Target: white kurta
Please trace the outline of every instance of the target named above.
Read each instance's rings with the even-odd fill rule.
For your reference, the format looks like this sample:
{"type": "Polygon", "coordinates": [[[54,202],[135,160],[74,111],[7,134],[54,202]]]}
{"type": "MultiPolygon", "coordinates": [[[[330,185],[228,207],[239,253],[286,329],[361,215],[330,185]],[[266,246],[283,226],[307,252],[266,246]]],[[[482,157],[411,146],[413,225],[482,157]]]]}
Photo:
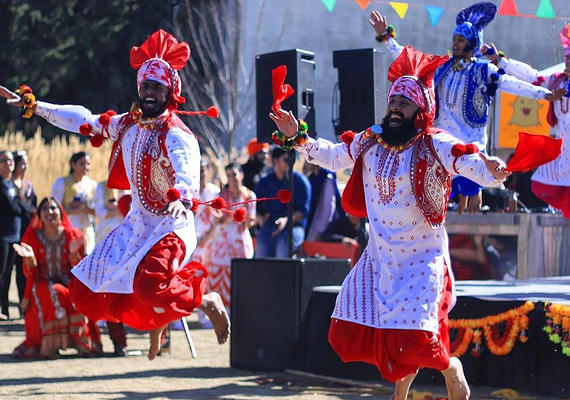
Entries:
{"type": "MultiPolygon", "coordinates": [[[[119,226],[106,235],[89,256],[84,258],[71,272],[93,292],[133,293],[133,279],[139,263],[149,250],[161,239],[172,231],[182,239],[186,247],[185,257],[182,266],[188,261],[196,245],[196,238],[193,215],[189,213],[188,218],[157,215],[147,210],[142,204],[135,180],[136,168],[148,146],[149,142],[156,141],[153,131],[142,129],[135,124],[126,130],[122,139],[122,155],[127,176],[131,185],[132,202],[130,211],[119,226]]],[[[199,191],[199,176],[200,154],[197,138],[176,127],[168,132],[165,143],[170,161],[175,172],[175,188],[181,192],[183,198],[190,199],[199,191]]],[[[101,132],[101,126],[97,120],[100,115],[94,115],[84,107],[66,105],[62,106],[39,102],[36,114],[42,116],[52,124],[68,131],[79,132],[79,127],[84,121],[92,125],[94,132],[101,132]]],[[[118,135],[118,123],[121,115],[113,116],[109,127],[108,137],[116,141],[118,135]]]]}
{"type": "MultiPolygon", "coordinates": [[[[447,72],[440,80],[437,85],[438,97],[438,115],[434,122],[434,126],[450,133],[462,142],[476,144],[479,150],[485,150],[488,138],[487,133],[487,124],[480,127],[470,126],[465,120],[463,109],[465,88],[468,74],[474,63],[468,63],[464,68],[458,71],[449,68],[447,72]]],[[[542,99],[549,91],[544,88],[532,86],[529,82],[524,82],[507,75],[502,75],[498,82],[498,87],[505,91],[513,94],[531,98],[535,100],[542,99]]],[[[385,43],[393,58],[396,59],[404,48],[390,37],[385,43]]],[[[498,67],[489,62],[488,69],[487,84],[491,82],[491,74],[498,72],[498,67]]]]}
{"type": "MultiPolygon", "coordinates": [[[[412,329],[438,332],[438,310],[446,267],[450,266],[447,235],[443,226],[432,230],[418,206],[412,190],[410,175],[412,147],[400,152],[387,150],[375,143],[363,156],[363,179],[366,205],[369,218],[369,241],[361,257],[345,279],[338,296],[333,314],[334,318],[357,323],[375,328],[390,329],[412,329]],[[391,199],[385,204],[379,197],[393,191],[391,199]]],[[[322,139],[317,141],[310,139],[307,145],[298,149],[310,162],[332,170],[336,170],[352,166],[353,162],[344,143],[334,144],[322,139]]],[[[461,174],[483,185],[499,185],[477,154],[461,156],[455,164],[461,174]]],[[[447,171],[453,171],[454,158],[451,154],[451,147],[459,142],[450,135],[441,133],[434,137],[434,146],[447,171]]],[[[352,143],[350,155],[357,155],[361,134],[357,135],[352,143]]]]}
{"type": "MultiPolygon", "coordinates": [[[[554,111],[558,121],[555,127],[555,137],[563,139],[561,155],[553,161],[537,168],[531,179],[544,184],[559,186],[570,186],[570,98],[564,96],[561,100],[553,103],[554,111]]],[[[516,60],[503,58],[500,62],[499,66],[505,68],[506,72],[529,82],[536,82],[541,75],[538,71],[526,64],[516,60]]],[[[545,87],[551,88],[555,81],[555,74],[544,76],[545,80],[541,85],[545,87]]],[[[552,89],[565,88],[568,84],[568,77],[566,76],[558,81],[557,85],[552,89]]]]}

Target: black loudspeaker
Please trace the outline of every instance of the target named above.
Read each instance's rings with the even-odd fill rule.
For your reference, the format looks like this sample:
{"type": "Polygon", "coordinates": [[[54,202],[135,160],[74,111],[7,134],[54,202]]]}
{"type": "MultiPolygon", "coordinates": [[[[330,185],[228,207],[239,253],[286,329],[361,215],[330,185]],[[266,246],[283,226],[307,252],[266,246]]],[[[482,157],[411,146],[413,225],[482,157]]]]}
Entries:
{"type": "Polygon", "coordinates": [[[333,66],[338,69],[338,87],[340,94],[340,99],[338,120],[335,124],[335,133],[339,135],[346,130],[352,130],[358,132],[364,130],[372,125],[381,123],[386,111],[387,77],[387,68],[391,61],[386,59],[385,55],[375,48],[333,51],[333,66]]]}
{"type": "Polygon", "coordinates": [[[315,83],[314,74],[315,68],[314,53],[298,49],[263,54],[256,56],[256,96],[257,138],[258,142],[272,143],[271,134],[277,128],[269,116],[273,102],[272,77],[272,70],[281,65],[287,65],[287,75],[285,82],[295,90],[295,94],[290,97],[282,103],[282,108],[293,112],[298,119],[303,119],[308,123],[310,136],[315,137],[315,122],[314,91],[315,83]]]}
{"type": "Polygon", "coordinates": [[[230,342],[230,363],[232,367],[253,370],[276,371],[292,367],[294,363],[295,348],[299,337],[301,323],[305,315],[314,286],[329,285],[340,285],[350,269],[349,260],[341,259],[284,259],[266,258],[264,259],[233,259],[231,267],[231,316],[232,330],[230,342]]]}

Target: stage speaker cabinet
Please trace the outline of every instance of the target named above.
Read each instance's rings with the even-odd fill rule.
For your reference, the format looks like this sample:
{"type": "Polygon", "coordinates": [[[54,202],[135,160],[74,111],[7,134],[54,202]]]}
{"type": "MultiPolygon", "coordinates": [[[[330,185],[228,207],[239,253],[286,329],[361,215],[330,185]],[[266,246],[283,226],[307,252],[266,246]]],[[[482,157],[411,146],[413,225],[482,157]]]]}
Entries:
{"type": "Polygon", "coordinates": [[[263,259],[233,259],[231,266],[231,318],[230,363],[232,367],[249,370],[277,371],[292,367],[294,363],[294,356],[301,325],[311,297],[313,287],[324,285],[340,285],[350,270],[349,260],[341,259],[287,259],[265,258],[263,259]]]}
{"type": "Polygon", "coordinates": [[[287,71],[285,82],[295,90],[294,94],[282,103],[283,109],[292,111],[298,119],[303,119],[308,123],[310,136],[315,138],[315,110],[314,106],[315,70],[314,53],[299,49],[263,54],[256,56],[256,110],[257,138],[258,142],[272,143],[271,134],[277,128],[269,116],[273,102],[272,77],[272,70],[281,65],[286,65],[287,71]]]}
{"type": "Polygon", "coordinates": [[[358,132],[362,131],[374,124],[380,124],[385,114],[386,109],[387,79],[387,66],[389,62],[379,50],[372,48],[344,50],[333,51],[333,66],[338,69],[338,87],[340,95],[338,115],[338,121],[335,125],[335,133],[339,135],[346,130],[352,130],[358,132]]]}

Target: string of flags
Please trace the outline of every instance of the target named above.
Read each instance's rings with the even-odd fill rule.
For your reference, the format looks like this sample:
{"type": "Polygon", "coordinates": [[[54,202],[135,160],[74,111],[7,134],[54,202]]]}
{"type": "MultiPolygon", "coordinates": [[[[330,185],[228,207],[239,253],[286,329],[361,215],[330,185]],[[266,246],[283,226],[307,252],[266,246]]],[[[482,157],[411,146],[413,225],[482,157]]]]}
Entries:
{"type": "MultiPolygon", "coordinates": [[[[562,17],[557,17],[554,8],[552,7],[551,0],[540,0],[535,14],[520,14],[517,9],[516,0],[502,0],[497,13],[499,15],[530,18],[537,18],[554,19],[569,20],[570,16],[562,17]]],[[[416,7],[420,7],[424,8],[432,25],[436,26],[442,15],[445,10],[451,10],[451,8],[431,5],[421,5],[416,3],[394,1],[374,0],[375,3],[389,4],[401,19],[405,18],[409,6],[416,7]]],[[[325,6],[329,13],[332,13],[336,4],[336,0],[320,0],[325,6]]],[[[372,0],[347,0],[356,3],[363,11],[369,6],[372,0]]],[[[457,13],[457,9],[452,9],[454,15],[457,13]]]]}

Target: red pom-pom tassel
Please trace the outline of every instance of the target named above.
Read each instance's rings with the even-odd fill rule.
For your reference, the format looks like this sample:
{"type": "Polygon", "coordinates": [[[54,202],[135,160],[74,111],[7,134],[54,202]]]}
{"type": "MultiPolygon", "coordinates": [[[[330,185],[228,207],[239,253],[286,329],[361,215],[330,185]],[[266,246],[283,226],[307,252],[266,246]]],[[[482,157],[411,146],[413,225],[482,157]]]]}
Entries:
{"type": "Polygon", "coordinates": [[[235,221],[239,223],[244,222],[246,218],[246,212],[245,208],[240,208],[236,210],[235,209],[233,217],[235,221]]]}
{"type": "Polygon", "coordinates": [[[198,210],[198,206],[201,204],[198,202],[193,200],[192,203],[191,208],[190,206],[190,211],[195,212],[198,210]]]}
{"type": "Polygon", "coordinates": [[[169,201],[170,202],[176,201],[177,200],[181,198],[181,193],[176,188],[172,187],[168,189],[166,194],[169,201]]]}
{"type": "Polygon", "coordinates": [[[475,144],[471,143],[470,143],[466,145],[466,151],[465,149],[466,154],[475,154],[479,152],[479,150],[475,144]]]}
{"type": "Polygon", "coordinates": [[[344,143],[348,145],[350,145],[354,139],[356,132],[355,132],[351,130],[346,130],[348,131],[344,131],[340,136],[340,140],[344,143]]]}
{"type": "Polygon", "coordinates": [[[95,135],[90,138],[90,142],[92,146],[96,148],[100,147],[103,143],[104,141],[104,137],[101,135],[95,135]]]}
{"type": "Polygon", "coordinates": [[[80,134],[84,136],[89,136],[92,132],[92,126],[88,123],[84,123],[80,125],[79,130],[80,134]]]}
{"type": "Polygon", "coordinates": [[[101,125],[104,126],[108,126],[110,122],[111,118],[107,113],[102,113],[104,114],[101,114],[98,120],[101,125]]]}
{"type": "Polygon", "coordinates": [[[219,117],[219,113],[218,109],[214,106],[212,106],[208,108],[206,112],[207,116],[211,118],[215,118],[219,117]]]}
{"type": "Polygon", "coordinates": [[[456,158],[461,156],[465,154],[466,150],[466,146],[463,144],[456,144],[452,147],[451,152],[451,154],[456,158]]]}
{"type": "Polygon", "coordinates": [[[217,198],[213,199],[210,205],[214,208],[219,210],[225,208],[227,205],[224,199],[220,197],[215,197],[217,198]]]}
{"type": "Polygon", "coordinates": [[[281,203],[288,203],[291,201],[292,195],[290,191],[285,189],[282,189],[278,191],[277,196],[281,203]]]}
{"type": "Polygon", "coordinates": [[[109,110],[107,110],[105,114],[106,114],[110,117],[117,115],[117,112],[111,109],[109,110]]]}

